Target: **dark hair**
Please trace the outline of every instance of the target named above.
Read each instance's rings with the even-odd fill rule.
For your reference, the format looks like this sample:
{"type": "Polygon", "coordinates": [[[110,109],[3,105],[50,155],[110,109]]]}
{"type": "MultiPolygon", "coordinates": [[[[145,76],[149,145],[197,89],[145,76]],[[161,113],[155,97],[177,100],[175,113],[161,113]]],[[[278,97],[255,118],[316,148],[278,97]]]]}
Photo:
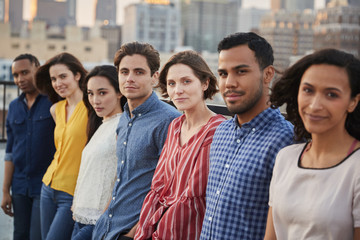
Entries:
{"type": "Polygon", "coordinates": [[[274,59],[273,54],[273,50],[270,44],[262,37],[252,32],[244,33],[246,32],[239,32],[230,35],[221,40],[218,46],[218,53],[223,50],[227,50],[238,46],[247,44],[248,47],[255,53],[255,57],[259,65],[261,70],[265,69],[268,65],[273,65],[274,59]]]}
{"type": "Polygon", "coordinates": [[[182,64],[186,65],[191,68],[195,76],[199,79],[201,83],[206,83],[207,80],[209,80],[209,85],[206,91],[204,91],[204,99],[212,98],[213,95],[218,92],[217,85],[217,80],[205,61],[197,52],[193,51],[184,51],[177,53],[171,57],[161,70],[159,78],[159,82],[158,86],[160,87],[163,97],[168,98],[167,89],[167,78],[168,72],[170,67],[176,64],[182,64]]]}
{"type": "Polygon", "coordinates": [[[54,103],[62,99],[55,91],[52,86],[49,71],[50,67],[57,64],[62,64],[66,65],[71,72],[75,75],[78,73],[80,74],[79,86],[82,90],[85,96],[86,92],[82,88],[87,72],[79,60],[74,56],[68,53],[64,52],[57,55],[50,59],[42,66],[38,69],[35,75],[35,79],[36,87],[43,93],[47,94],[52,102],[54,103]]]}
{"type": "Polygon", "coordinates": [[[30,63],[35,65],[35,67],[39,67],[40,66],[40,62],[39,61],[34,55],[26,53],[27,54],[22,54],[17,56],[13,61],[14,62],[21,60],[22,60],[26,59],[30,61],[30,63]]]}
{"type": "Polygon", "coordinates": [[[135,54],[138,54],[143,56],[147,59],[147,63],[151,71],[151,77],[159,69],[160,65],[160,57],[158,51],[151,45],[147,43],[131,42],[132,43],[127,43],[122,45],[120,49],[116,52],[114,59],[114,64],[117,69],[118,70],[119,65],[124,56],[131,56],[135,54]]]}
{"type": "MultiPolygon", "coordinates": [[[[360,60],[356,58],[351,54],[335,49],[324,49],[304,57],[297,62],[285,71],[283,75],[275,84],[270,95],[271,107],[276,108],[286,104],[287,118],[289,120],[294,124],[295,138],[297,140],[311,139],[311,135],[306,131],[298,110],[298,104],[297,99],[300,83],[303,75],[307,69],[313,65],[327,64],[336,66],[345,69],[347,73],[351,90],[351,97],[353,97],[360,93],[360,60]]],[[[359,140],[360,140],[360,104],[358,104],[353,112],[348,114],[345,123],[345,127],[349,134],[359,140]]]]}
{"type": "MultiPolygon", "coordinates": [[[[83,89],[84,89],[85,93],[87,93],[87,84],[90,79],[91,78],[97,76],[101,76],[106,78],[113,87],[114,88],[116,93],[120,93],[118,77],[118,75],[117,71],[115,67],[110,65],[103,65],[101,66],[97,66],[90,71],[85,78],[83,89]]],[[[87,142],[89,142],[91,138],[101,124],[102,122],[102,118],[97,116],[97,115],[90,103],[89,103],[87,94],[86,94],[83,99],[86,107],[88,111],[87,134],[88,138],[87,142]]],[[[124,106],[127,101],[126,97],[122,96],[120,100],[120,105],[122,110],[124,110],[124,106]]]]}

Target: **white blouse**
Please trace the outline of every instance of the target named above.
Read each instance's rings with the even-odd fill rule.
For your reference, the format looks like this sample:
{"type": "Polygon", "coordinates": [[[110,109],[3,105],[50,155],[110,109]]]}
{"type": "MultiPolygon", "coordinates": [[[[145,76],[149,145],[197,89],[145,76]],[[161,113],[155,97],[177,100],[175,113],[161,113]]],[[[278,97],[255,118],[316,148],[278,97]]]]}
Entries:
{"type": "Polygon", "coordinates": [[[88,143],[85,147],[82,153],[81,163],[72,205],[73,217],[77,222],[84,224],[90,224],[94,225],[103,212],[111,196],[116,176],[117,163],[116,150],[116,130],[119,120],[121,114],[119,113],[103,121],[88,143]]]}
{"type": "Polygon", "coordinates": [[[353,239],[353,232],[354,228],[360,227],[360,149],[356,150],[342,161],[333,167],[320,169],[304,168],[299,166],[299,158],[304,150],[305,144],[298,144],[289,146],[281,150],[276,159],[273,175],[270,187],[270,198],[269,205],[272,206],[273,221],[277,239],[325,239],[329,240],[344,239],[353,239]]]}

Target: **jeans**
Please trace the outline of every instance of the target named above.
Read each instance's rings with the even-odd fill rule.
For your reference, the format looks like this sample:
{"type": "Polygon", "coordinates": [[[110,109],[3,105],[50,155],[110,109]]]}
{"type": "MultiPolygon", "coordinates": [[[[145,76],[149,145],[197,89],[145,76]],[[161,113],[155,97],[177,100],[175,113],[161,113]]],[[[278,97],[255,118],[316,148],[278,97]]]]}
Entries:
{"type": "Polygon", "coordinates": [[[50,187],[43,184],[41,192],[41,197],[40,201],[41,211],[40,209],[41,217],[41,234],[43,240],[70,240],[74,225],[74,220],[72,219],[72,215],[71,208],[72,204],[73,196],[65,192],[55,190],[50,187]]]}
{"type": "Polygon", "coordinates": [[[92,234],[94,227],[94,225],[90,225],[82,224],[78,222],[75,222],[74,229],[72,233],[72,235],[71,239],[74,240],[91,240],[92,238],[92,234]]]}
{"type": "Polygon", "coordinates": [[[41,239],[40,222],[40,196],[36,196],[32,197],[23,195],[16,195],[16,194],[12,196],[12,200],[14,212],[14,227],[13,240],[36,240],[41,239]]]}

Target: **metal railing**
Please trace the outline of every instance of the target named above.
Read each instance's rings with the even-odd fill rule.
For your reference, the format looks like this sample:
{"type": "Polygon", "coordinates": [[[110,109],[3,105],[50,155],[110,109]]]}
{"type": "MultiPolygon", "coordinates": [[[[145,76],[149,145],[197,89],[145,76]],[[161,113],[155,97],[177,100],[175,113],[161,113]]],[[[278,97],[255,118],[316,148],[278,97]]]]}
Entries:
{"type": "MultiPolygon", "coordinates": [[[[6,98],[7,92],[7,88],[10,86],[16,86],[14,82],[12,81],[0,81],[0,89],[2,86],[2,105],[0,109],[1,114],[0,123],[1,128],[0,129],[0,142],[6,142],[6,138],[5,135],[6,131],[5,127],[5,123],[7,112],[8,107],[11,101],[7,102],[7,96],[6,98]]],[[[19,96],[19,92],[18,90],[18,94],[19,96]]]]}

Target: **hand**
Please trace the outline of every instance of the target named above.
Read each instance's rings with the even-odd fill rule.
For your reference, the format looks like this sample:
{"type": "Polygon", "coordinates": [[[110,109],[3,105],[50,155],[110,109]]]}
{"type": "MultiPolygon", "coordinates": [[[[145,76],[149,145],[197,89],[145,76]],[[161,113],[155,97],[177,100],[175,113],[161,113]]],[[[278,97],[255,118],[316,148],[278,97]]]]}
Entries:
{"type": "Polygon", "coordinates": [[[12,210],[12,199],[10,193],[5,193],[4,192],[3,197],[1,204],[1,207],[5,214],[10,216],[11,217],[15,216],[14,215],[13,211],[12,210]]]}

